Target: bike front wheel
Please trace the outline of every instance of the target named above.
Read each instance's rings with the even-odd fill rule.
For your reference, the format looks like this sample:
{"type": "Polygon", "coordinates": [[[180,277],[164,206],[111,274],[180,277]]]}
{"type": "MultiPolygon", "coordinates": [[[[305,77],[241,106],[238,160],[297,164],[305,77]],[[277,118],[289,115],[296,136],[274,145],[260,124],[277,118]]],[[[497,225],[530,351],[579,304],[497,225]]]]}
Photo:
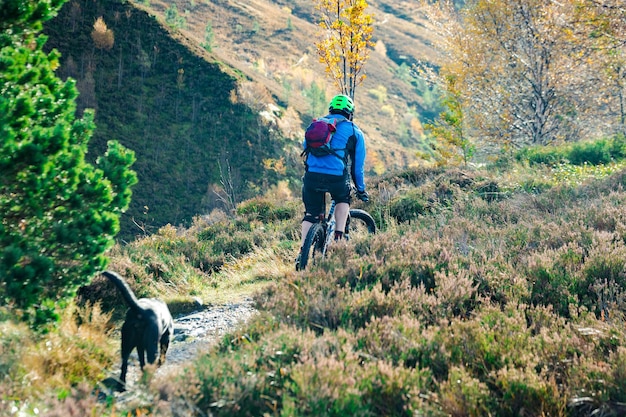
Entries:
{"type": "Polygon", "coordinates": [[[347,236],[351,239],[367,236],[367,234],[374,234],[376,231],[376,225],[374,220],[370,214],[363,210],[359,209],[351,209],[347,220],[345,232],[347,236]]]}
{"type": "Polygon", "coordinates": [[[311,227],[308,232],[300,253],[296,266],[296,270],[300,271],[305,269],[307,265],[312,264],[322,258],[325,241],[325,235],[323,226],[319,223],[315,223],[311,227]]]}

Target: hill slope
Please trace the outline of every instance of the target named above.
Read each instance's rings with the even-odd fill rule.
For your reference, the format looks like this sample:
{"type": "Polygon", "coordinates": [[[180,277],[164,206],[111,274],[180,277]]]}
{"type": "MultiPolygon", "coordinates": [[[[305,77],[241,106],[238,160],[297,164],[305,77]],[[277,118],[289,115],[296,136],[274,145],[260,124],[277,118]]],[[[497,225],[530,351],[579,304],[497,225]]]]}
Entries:
{"type": "MultiPolygon", "coordinates": [[[[213,207],[233,204],[287,178],[293,191],[298,191],[302,165],[297,156],[303,129],[312,117],[324,111],[328,98],[337,92],[324,75],[324,68],[317,61],[314,45],[316,15],[311,2],[263,1],[168,2],[154,1],[147,6],[113,0],[84,1],[73,0],[65,4],[59,16],[47,24],[45,31],[50,37],[46,47],[58,49],[62,55],[59,75],[76,79],[80,93],[79,108],[95,108],[97,128],[91,146],[93,159],[104,150],[108,139],[116,139],[136,152],[140,183],[135,187],[133,202],[123,222],[123,239],[138,233],[151,232],[167,223],[189,225],[193,216],[209,212],[213,207]],[[102,19],[113,38],[113,44],[98,44],[92,34],[97,18],[102,19]],[[163,23],[166,12],[175,6],[184,24],[181,29],[172,29],[163,23]],[[215,36],[212,52],[202,49],[208,23],[215,36]]],[[[434,56],[416,8],[407,2],[379,1],[370,4],[377,21],[374,40],[378,43],[366,67],[368,78],[357,91],[357,121],[368,138],[368,163],[370,176],[416,164],[416,151],[423,148],[419,116],[427,113],[428,104],[420,97],[424,90],[408,74],[409,65],[417,59],[430,59],[434,56]]]]}
{"type": "MultiPolygon", "coordinates": [[[[338,92],[332,82],[325,75],[325,67],[319,63],[314,41],[320,38],[317,23],[319,16],[312,1],[254,0],[245,2],[227,1],[212,2],[155,0],[146,9],[163,19],[169,9],[175,5],[186,25],[179,30],[198,46],[205,41],[206,26],[210,25],[215,38],[212,52],[219,60],[240,71],[251,80],[267,89],[280,107],[293,108],[304,124],[311,113],[310,89],[313,82],[324,90],[327,99],[338,92]]],[[[413,150],[420,148],[422,139],[420,118],[431,118],[437,108],[423,98],[427,88],[408,74],[410,66],[419,60],[436,61],[436,54],[432,46],[433,37],[420,13],[419,6],[412,2],[388,0],[369,1],[367,12],[374,16],[375,26],[372,40],[377,44],[365,66],[366,80],[357,89],[356,99],[357,107],[356,119],[361,125],[369,140],[373,161],[383,161],[377,173],[417,162],[413,150]]],[[[288,136],[301,134],[300,129],[283,131],[288,136]]]]}
{"type": "Polygon", "coordinates": [[[251,188],[265,186],[276,181],[271,172],[259,175],[263,171],[263,160],[283,152],[280,138],[266,140],[273,136],[269,129],[248,106],[233,100],[231,93],[237,89],[237,79],[233,72],[202,56],[202,50],[192,51],[168,34],[154,18],[128,4],[104,0],[96,2],[71,2],[66,4],[59,15],[45,29],[50,37],[46,47],[57,48],[62,54],[60,75],[74,77],[80,92],[79,108],[95,107],[97,128],[90,146],[90,153],[94,159],[106,149],[106,141],[115,139],[136,152],[137,160],[135,166],[140,182],[134,189],[133,201],[123,225],[125,238],[138,231],[134,224],[157,227],[169,223],[177,225],[189,223],[193,215],[208,211],[216,198],[207,186],[224,180],[232,184],[232,196],[244,195],[251,188]],[[91,36],[94,21],[102,16],[116,39],[110,49],[98,49],[91,36]]]}

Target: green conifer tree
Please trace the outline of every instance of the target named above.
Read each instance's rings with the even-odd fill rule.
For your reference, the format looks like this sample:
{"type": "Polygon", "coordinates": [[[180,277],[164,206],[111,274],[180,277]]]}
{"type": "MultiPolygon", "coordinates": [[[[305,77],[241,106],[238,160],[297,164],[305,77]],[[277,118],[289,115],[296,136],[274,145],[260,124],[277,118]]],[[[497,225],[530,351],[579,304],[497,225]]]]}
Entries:
{"type": "Polygon", "coordinates": [[[73,80],[61,81],[55,74],[59,56],[55,50],[47,54],[42,50],[47,37],[40,34],[42,23],[56,15],[64,0],[4,0],[0,5],[0,302],[13,308],[19,317],[36,325],[56,319],[56,311],[75,294],[78,287],[88,282],[94,274],[106,266],[105,251],[112,246],[119,229],[119,216],[129,205],[131,194],[130,187],[136,183],[136,174],[129,169],[134,161],[133,153],[112,140],[105,155],[98,158],[95,166],[84,160],[94,127],[92,111],[86,111],[81,120],[75,117],[77,91],[73,80]]]}

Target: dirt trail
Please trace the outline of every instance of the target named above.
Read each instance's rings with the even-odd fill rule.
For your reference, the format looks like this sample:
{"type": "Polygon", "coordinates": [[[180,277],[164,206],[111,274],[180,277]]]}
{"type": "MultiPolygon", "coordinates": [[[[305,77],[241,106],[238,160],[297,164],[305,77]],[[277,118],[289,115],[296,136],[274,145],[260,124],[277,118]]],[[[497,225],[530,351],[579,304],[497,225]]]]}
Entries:
{"type": "MultiPolygon", "coordinates": [[[[240,301],[217,306],[207,307],[198,312],[175,319],[173,339],[168,350],[165,363],[156,371],[155,378],[168,374],[182,368],[189,363],[199,354],[205,351],[223,335],[245,322],[256,312],[252,305],[252,299],[244,299],[240,301]]],[[[136,351],[133,352],[130,358],[127,379],[128,392],[121,395],[125,396],[132,392],[140,376],[140,371],[136,351]]],[[[120,362],[111,371],[111,377],[119,377],[120,362]]]]}

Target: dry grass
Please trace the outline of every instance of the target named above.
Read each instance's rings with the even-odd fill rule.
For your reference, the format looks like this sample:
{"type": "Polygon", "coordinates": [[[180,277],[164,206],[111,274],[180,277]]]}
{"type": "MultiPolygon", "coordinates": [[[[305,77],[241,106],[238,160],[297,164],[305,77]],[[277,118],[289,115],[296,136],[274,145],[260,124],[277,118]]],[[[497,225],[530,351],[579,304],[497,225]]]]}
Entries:
{"type": "MultiPolygon", "coordinates": [[[[44,334],[35,333],[24,325],[14,323],[9,320],[0,322],[1,343],[0,348],[0,365],[2,380],[0,386],[0,408],[20,410],[27,413],[37,408],[46,409],[44,398],[63,398],[70,394],[74,388],[84,384],[91,385],[103,378],[107,369],[114,363],[117,343],[113,343],[111,336],[110,315],[102,313],[98,305],[79,308],[75,306],[71,306],[63,311],[60,327],[44,334]]],[[[88,402],[92,407],[96,402],[90,394],[88,402]]]]}

